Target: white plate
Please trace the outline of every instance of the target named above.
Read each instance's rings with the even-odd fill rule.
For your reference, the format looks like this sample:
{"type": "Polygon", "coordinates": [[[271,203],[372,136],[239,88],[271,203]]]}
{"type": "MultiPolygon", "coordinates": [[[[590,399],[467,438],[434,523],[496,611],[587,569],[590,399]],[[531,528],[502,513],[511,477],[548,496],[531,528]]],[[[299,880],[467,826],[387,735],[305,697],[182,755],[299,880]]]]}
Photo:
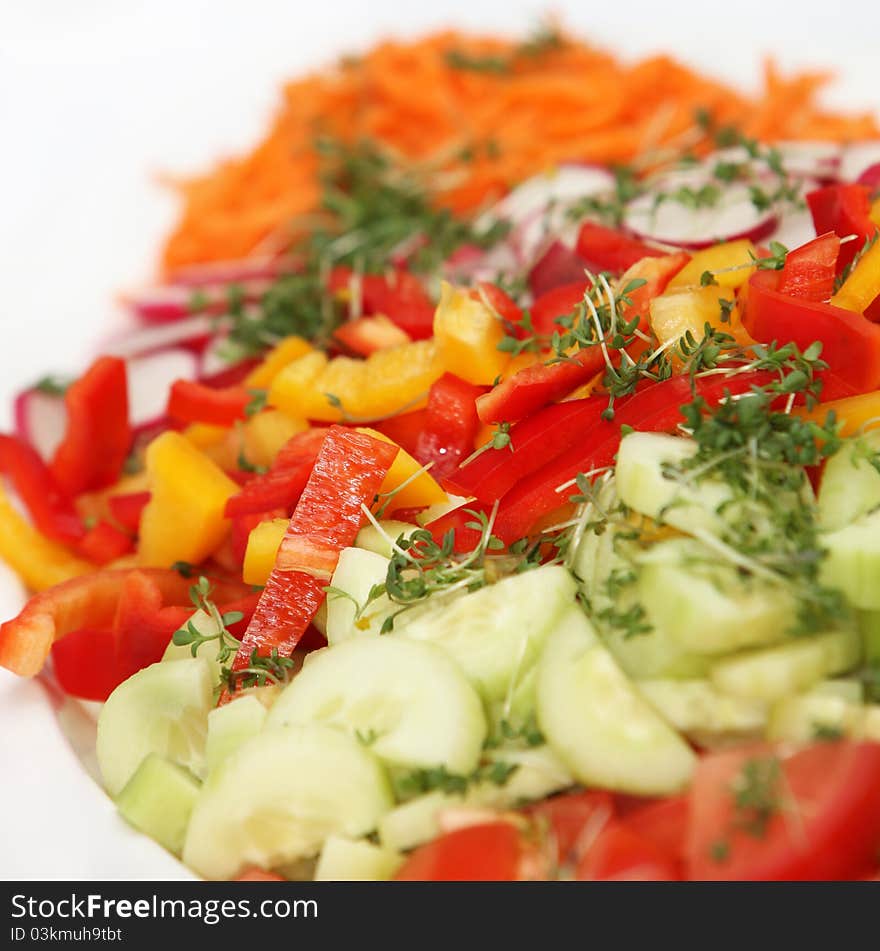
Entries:
{"type": "MultiPolygon", "coordinates": [[[[5,144],[0,152],[0,331],[0,428],[9,428],[13,392],[50,370],[74,371],[88,359],[113,320],[114,292],[147,281],[160,239],[173,219],[174,203],[150,178],[159,169],[192,170],[253,140],[264,126],[281,79],[393,30],[404,34],[448,24],[525,34],[542,5],[532,2],[447,0],[441,5],[402,4],[398,0],[340,1],[322,8],[280,0],[154,1],[149,4],[120,4],[111,0],[45,1],[39,4],[6,4],[0,14],[0,126],[5,144]]],[[[153,843],[128,829],[74,754],[61,731],[51,699],[40,682],[21,682],[0,670],[0,813],[4,818],[0,858],[1,879],[166,879],[190,877],[184,868],[153,843]]],[[[801,0],[796,18],[784,4],[739,0],[736,13],[716,30],[707,30],[703,6],[691,0],[665,3],[661,17],[653,0],[620,0],[593,17],[589,6],[573,0],[551,4],[579,34],[637,56],[663,48],[723,77],[755,87],[763,54],[772,46],[785,67],[840,64],[845,73],[833,94],[834,104],[863,108],[877,104],[875,52],[869,40],[853,44],[854,22],[861,37],[877,36],[880,10],[870,2],[850,4],[847,17],[830,17],[823,0],[801,0]],[[816,22],[822,22],[822,43],[815,44],[816,22]]],[[[7,570],[0,573],[0,619],[16,614],[23,593],[7,570]]]]}

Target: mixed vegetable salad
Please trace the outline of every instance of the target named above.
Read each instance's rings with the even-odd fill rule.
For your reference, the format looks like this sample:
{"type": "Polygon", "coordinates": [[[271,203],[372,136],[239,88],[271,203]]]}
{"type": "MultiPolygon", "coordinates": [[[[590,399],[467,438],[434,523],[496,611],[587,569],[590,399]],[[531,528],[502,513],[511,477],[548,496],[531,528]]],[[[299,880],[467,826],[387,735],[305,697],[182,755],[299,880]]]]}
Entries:
{"type": "Polygon", "coordinates": [[[0,436],[0,553],[35,592],[19,615],[0,627],[0,664],[27,678],[48,667],[70,696],[99,703],[96,752],[103,782],[125,819],[209,879],[872,879],[880,870],[880,141],[757,141],[704,108],[691,118],[696,135],[621,167],[569,163],[539,170],[497,202],[467,215],[437,203],[423,174],[375,141],[319,141],[323,213],[279,251],[178,269],[164,287],[131,296],[138,325],[75,381],[46,378],[17,400],[17,433],[0,436]]]}

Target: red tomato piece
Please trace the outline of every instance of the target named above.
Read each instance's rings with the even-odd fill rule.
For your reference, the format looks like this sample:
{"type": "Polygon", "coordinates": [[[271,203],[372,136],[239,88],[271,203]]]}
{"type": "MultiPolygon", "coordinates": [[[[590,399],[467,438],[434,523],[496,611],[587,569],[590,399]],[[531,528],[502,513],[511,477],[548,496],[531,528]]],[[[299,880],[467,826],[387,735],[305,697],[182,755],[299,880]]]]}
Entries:
{"type": "Polygon", "coordinates": [[[399,881],[517,881],[523,851],[519,832],[511,823],[500,821],[466,827],[449,833],[416,849],[408,858],[395,877],[399,881]]]}
{"type": "Polygon", "coordinates": [[[876,867],[880,838],[880,743],[820,742],[785,757],[767,746],[708,755],[700,761],[690,793],[691,815],[687,847],[688,878],[700,880],[833,880],[858,878],[876,867]]]}
{"type": "Polygon", "coordinates": [[[587,791],[571,793],[553,797],[528,807],[525,811],[537,824],[538,832],[546,834],[552,857],[552,865],[557,868],[566,867],[576,868],[583,856],[590,848],[607,823],[614,817],[615,809],[613,797],[605,791],[587,791]]]}
{"type": "Polygon", "coordinates": [[[642,839],[650,842],[664,854],[677,861],[683,860],[689,817],[689,797],[682,795],[651,801],[637,807],[627,814],[624,818],[625,825],[642,839]]]}
{"type": "Polygon", "coordinates": [[[599,881],[603,880],[628,881],[673,881],[681,879],[675,862],[651,841],[638,835],[633,829],[623,822],[616,821],[607,823],[599,832],[595,840],[586,852],[578,865],[576,876],[578,880],[599,881]]]}

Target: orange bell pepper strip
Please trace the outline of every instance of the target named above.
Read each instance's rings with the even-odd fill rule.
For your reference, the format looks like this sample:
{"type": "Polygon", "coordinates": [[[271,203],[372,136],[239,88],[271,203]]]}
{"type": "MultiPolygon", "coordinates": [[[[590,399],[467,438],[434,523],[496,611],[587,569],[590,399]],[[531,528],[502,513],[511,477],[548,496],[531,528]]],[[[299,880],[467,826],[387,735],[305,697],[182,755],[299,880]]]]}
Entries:
{"type": "Polygon", "coordinates": [[[249,666],[253,654],[267,656],[276,650],[281,656],[290,656],[325,597],[325,590],[343,548],[352,545],[364,519],[363,506],[371,504],[398,452],[398,447],[354,430],[332,425],[323,443],[308,482],[298,502],[278,551],[276,561],[233,663],[233,671],[241,671],[249,666]]]}
{"type": "Polygon", "coordinates": [[[853,269],[836,294],[831,298],[830,303],[835,306],[859,313],[864,313],[872,302],[880,295],[880,240],[876,240],[856,263],[853,269]]]}
{"type": "Polygon", "coordinates": [[[67,427],[65,435],[52,460],[51,470],[61,489],[69,496],[111,485],[118,480],[132,443],[132,432],[128,418],[128,394],[125,363],[120,358],[106,356],[98,359],[83,376],[72,384],[66,392],[67,427]]]}
{"type": "MultiPolygon", "coordinates": [[[[34,676],[40,671],[54,643],[70,632],[86,628],[113,629],[122,592],[132,571],[126,570],[103,570],[67,580],[32,597],[17,617],[0,625],[0,665],[21,676],[34,676]]],[[[155,585],[164,603],[181,605],[189,603],[190,581],[171,569],[138,569],[137,573],[155,585]]],[[[241,582],[216,582],[214,596],[220,602],[242,597],[248,590],[241,582]]]]}

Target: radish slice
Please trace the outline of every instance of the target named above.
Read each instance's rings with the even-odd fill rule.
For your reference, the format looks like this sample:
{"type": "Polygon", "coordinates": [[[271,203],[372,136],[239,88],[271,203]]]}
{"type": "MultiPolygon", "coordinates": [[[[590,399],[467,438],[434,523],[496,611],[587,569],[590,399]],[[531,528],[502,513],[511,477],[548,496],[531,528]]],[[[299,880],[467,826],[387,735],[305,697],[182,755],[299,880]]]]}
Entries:
{"type": "Polygon", "coordinates": [[[576,281],[584,281],[585,263],[573,249],[559,241],[553,241],[533,267],[528,276],[529,285],[532,295],[536,299],[546,292],[562,285],[576,281]]]}
{"type": "Polygon", "coordinates": [[[860,175],[856,181],[860,184],[866,185],[871,189],[873,193],[880,190],[880,161],[866,168],[860,175]]]}
{"type": "Polygon", "coordinates": [[[190,350],[175,348],[132,359],[128,363],[128,380],[130,417],[133,427],[151,425],[158,419],[164,416],[170,387],[177,379],[195,379],[198,369],[198,360],[190,350]]]}
{"type": "Polygon", "coordinates": [[[106,342],[101,351],[126,358],[140,356],[183,345],[203,345],[223,322],[223,318],[214,317],[209,315],[195,315],[184,320],[152,326],[126,333],[124,337],[116,338],[106,342]]]}
{"type": "Polygon", "coordinates": [[[844,149],[839,170],[839,179],[844,182],[856,182],[862,174],[872,166],[880,162],[880,140],[874,140],[851,144],[844,149]]]}
{"type": "Polygon", "coordinates": [[[19,394],[15,400],[14,413],[16,434],[26,442],[33,446],[44,459],[51,458],[64,436],[66,427],[66,412],[63,398],[44,393],[36,389],[29,389],[19,394]]]}
{"type": "Polygon", "coordinates": [[[791,175],[813,178],[825,183],[838,178],[843,152],[842,147],[836,143],[811,141],[779,141],[774,146],[781,155],[784,169],[791,175]]]}
{"type": "MultiPolygon", "coordinates": [[[[144,289],[130,294],[123,298],[123,302],[139,320],[149,324],[161,324],[185,319],[193,315],[192,305],[194,294],[201,294],[205,303],[199,313],[221,314],[226,310],[229,284],[207,284],[197,288],[189,286],[171,285],[144,289]]],[[[246,282],[238,282],[245,301],[251,303],[258,301],[273,282],[266,280],[253,280],[246,282]]]]}
{"type": "Polygon", "coordinates": [[[784,245],[787,249],[792,250],[801,246],[816,237],[815,228],[812,217],[808,209],[793,209],[782,214],[774,232],[766,237],[784,245]]]}
{"type": "Polygon", "coordinates": [[[748,184],[734,183],[722,188],[717,202],[709,206],[689,207],[674,199],[658,200],[659,196],[670,194],[666,188],[657,188],[638,197],[628,205],[624,217],[625,226],[638,237],[658,243],[693,249],[701,249],[719,242],[747,238],[757,242],[767,237],[776,229],[779,215],[777,209],[758,210],[752,201],[748,184]]]}
{"type": "Polygon", "coordinates": [[[180,268],[170,275],[169,282],[191,288],[214,284],[226,284],[257,280],[270,280],[283,274],[295,272],[302,263],[296,258],[290,255],[281,257],[275,256],[264,256],[232,261],[214,262],[180,268]]]}
{"type": "Polygon", "coordinates": [[[481,281],[495,281],[499,275],[510,276],[517,274],[522,268],[522,263],[509,243],[501,243],[487,251],[475,245],[466,245],[459,248],[448,258],[443,267],[444,277],[453,283],[475,283],[481,281]]]}

